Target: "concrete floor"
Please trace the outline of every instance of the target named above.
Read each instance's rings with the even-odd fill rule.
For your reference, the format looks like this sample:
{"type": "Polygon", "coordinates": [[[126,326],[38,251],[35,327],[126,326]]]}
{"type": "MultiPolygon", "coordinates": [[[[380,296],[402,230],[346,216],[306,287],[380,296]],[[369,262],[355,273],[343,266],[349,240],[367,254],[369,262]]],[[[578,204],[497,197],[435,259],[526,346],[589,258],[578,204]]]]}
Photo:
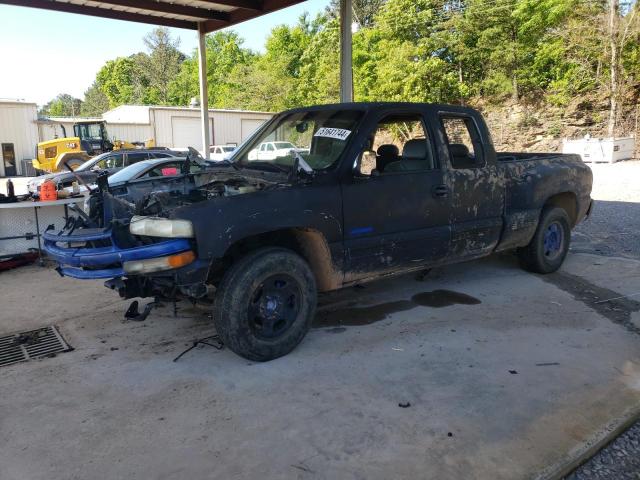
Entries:
{"type": "Polygon", "coordinates": [[[640,217],[634,209],[640,202],[640,162],[594,166],[596,209],[592,222],[578,228],[573,250],[560,273],[543,277],[522,272],[509,255],[435,270],[422,281],[411,275],[323,297],[315,327],[295,352],[269,364],[252,364],[225,350],[198,347],[174,364],[173,359],[195,340],[215,333],[206,309],[181,306],[176,319],[169,308],[155,311],[145,323],[121,323],[126,304],[98,283],[60,279],[54,271],[34,266],[0,274],[0,333],[8,333],[56,323],[75,350],[46,360],[0,368],[0,480],[76,479],[293,478],[359,479],[513,479],[544,478],[555,473],[626,418],[640,411],[640,217]]]}
{"type": "Polygon", "coordinates": [[[56,323],[75,350],[55,358],[0,368],[0,479],[83,479],[284,478],[375,479],[379,478],[498,479],[531,478],[551,472],[621,418],[640,408],[640,340],[625,318],[637,320],[640,303],[624,303],[620,316],[592,305],[601,294],[640,292],[639,261],[574,253],[562,273],[544,278],[522,272],[509,256],[436,270],[422,282],[412,275],[324,297],[316,327],[292,355],[266,364],[252,364],[229,352],[206,347],[193,350],[175,364],[172,360],[195,340],[214,333],[206,309],[181,307],[176,319],[169,308],[157,311],[143,324],[120,322],[126,305],[98,283],[61,279],[52,271],[33,266],[2,274],[1,333],[56,323]],[[444,289],[474,298],[445,293],[417,295],[444,289]],[[592,284],[596,297],[580,297],[592,284]],[[444,298],[438,307],[420,306],[444,298]]]}

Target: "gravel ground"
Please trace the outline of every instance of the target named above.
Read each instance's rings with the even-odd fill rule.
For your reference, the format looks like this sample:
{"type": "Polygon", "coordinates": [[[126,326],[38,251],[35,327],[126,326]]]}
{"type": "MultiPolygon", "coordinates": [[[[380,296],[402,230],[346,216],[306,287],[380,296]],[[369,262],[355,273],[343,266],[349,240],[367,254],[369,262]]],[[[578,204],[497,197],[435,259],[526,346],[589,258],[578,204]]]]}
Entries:
{"type": "MultiPolygon", "coordinates": [[[[640,258],[640,160],[613,164],[600,164],[592,165],[594,176],[594,186],[592,197],[596,200],[594,212],[590,219],[575,230],[572,251],[587,252],[604,255],[640,258]]],[[[640,420],[565,479],[567,480],[640,480],[640,420]]]]}
{"type": "Polygon", "coordinates": [[[640,161],[631,161],[612,164],[590,164],[594,174],[594,185],[592,196],[595,200],[594,209],[590,220],[578,226],[574,232],[572,250],[576,252],[583,252],[614,256],[622,256],[636,258],[640,258],[640,161]]]}
{"type": "Polygon", "coordinates": [[[640,422],[636,424],[598,453],[594,457],[572,474],[565,478],[568,480],[640,480],[640,422]]]}

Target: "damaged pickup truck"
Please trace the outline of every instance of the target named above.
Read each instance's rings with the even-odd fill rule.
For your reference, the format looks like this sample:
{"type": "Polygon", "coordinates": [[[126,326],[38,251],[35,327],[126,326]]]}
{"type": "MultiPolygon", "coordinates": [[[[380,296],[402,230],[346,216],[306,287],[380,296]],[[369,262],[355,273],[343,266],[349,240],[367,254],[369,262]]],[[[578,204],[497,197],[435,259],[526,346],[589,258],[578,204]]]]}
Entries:
{"type": "Polygon", "coordinates": [[[516,251],[525,269],[542,274],[558,270],[568,251],[572,228],[587,216],[591,208],[592,173],[577,155],[497,153],[482,115],[470,108],[434,104],[358,103],[304,108],[280,113],[260,129],[234,153],[231,159],[212,167],[185,170],[182,175],[137,181],[113,190],[103,178],[89,200],[88,213],[78,212],[61,232],[45,232],[45,251],[60,264],[58,271],[65,276],[87,279],[107,278],[106,285],[124,297],[201,298],[214,291],[213,321],[224,343],[236,353],[251,360],[266,361],[287,354],[299,344],[312,324],[318,294],[389,275],[474,259],[507,250],[516,251]],[[287,142],[296,148],[259,155],[274,142],[287,142]]]}

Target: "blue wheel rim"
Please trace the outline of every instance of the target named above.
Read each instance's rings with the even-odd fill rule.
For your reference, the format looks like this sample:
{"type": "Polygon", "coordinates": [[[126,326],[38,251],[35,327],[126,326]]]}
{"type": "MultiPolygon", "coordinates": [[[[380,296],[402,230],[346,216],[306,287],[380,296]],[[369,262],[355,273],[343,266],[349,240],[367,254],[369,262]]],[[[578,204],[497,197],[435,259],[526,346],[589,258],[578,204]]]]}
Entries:
{"type": "Polygon", "coordinates": [[[555,259],[562,254],[564,247],[564,231],[559,222],[552,222],[546,229],[543,240],[544,252],[545,257],[551,260],[555,259]]]}

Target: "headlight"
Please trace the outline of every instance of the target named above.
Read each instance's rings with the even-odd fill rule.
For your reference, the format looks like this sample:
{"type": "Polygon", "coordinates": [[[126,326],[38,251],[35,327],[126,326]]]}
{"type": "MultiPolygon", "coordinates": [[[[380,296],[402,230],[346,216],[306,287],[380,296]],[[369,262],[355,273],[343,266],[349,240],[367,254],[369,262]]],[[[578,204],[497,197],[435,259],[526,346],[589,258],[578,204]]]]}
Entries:
{"type": "Polygon", "coordinates": [[[123,262],[123,270],[128,274],[147,274],[167,270],[176,269],[191,264],[195,259],[195,255],[193,251],[189,251],[169,256],[153,258],[151,259],[123,262]]]}
{"type": "Polygon", "coordinates": [[[187,220],[175,220],[155,217],[135,216],[131,219],[129,229],[131,234],[135,235],[146,236],[170,238],[194,238],[193,224],[187,220]]]}

